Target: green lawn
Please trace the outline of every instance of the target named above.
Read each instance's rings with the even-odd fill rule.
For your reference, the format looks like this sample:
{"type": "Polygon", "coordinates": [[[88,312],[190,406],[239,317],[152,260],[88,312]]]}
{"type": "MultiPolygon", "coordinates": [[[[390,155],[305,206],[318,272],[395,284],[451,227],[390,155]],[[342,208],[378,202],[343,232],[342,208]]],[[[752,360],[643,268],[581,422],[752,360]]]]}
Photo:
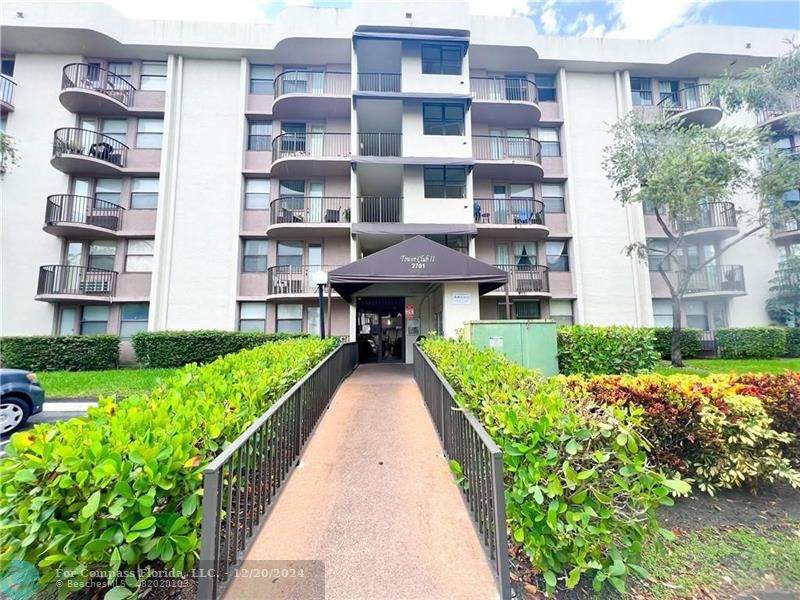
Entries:
{"type": "Polygon", "coordinates": [[[681,369],[672,368],[667,361],[663,361],[661,365],[655,369],[655,372],[666,375],[677,374],[687,374],[708,375],[712,373],[727,373],[731,372],[742,373],[781,373],[785,370],[800,371],[800,359],[789,359],[756,360],[744,359],[689,359],[685,360],[686,367],[681,369]]]}
{"type": "Polygon", "coordinates": [[[41,372],[37,374],[40,382],[48,398],[91,396],[116,394],[121,396],[148,391],[154,388],[159,380],[174,373],[177,369],[169,368],[160,369],[125,369],[93,371],[69,372],[65,371],[41,372]]]}

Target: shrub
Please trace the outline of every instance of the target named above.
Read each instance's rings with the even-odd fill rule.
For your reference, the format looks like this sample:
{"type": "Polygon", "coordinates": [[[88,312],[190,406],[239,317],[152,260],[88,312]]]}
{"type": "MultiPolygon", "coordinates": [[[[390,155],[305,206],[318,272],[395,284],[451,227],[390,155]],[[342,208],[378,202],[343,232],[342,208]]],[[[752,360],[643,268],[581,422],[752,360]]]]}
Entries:
{"type": "Polygon", "coordinates": [[[40,371],[64,370],[75,371],[112,369],[118,365],[120,337],[112,335],[95,335],[93,336],[45,336],[5,337],[0,340],[0,363],[4,367],[40,371]]]}
{"type": "MultiPolygon", "coordinates": [[[[682,328],[680,336],[680,346],[683,359],[697,358],[702,348],[702,330],[694,328],[682,328]]],[[[654,345],[655,349],[660,355],[662,359],[670,360],[671,354],[671,344],[672,328],[668,327],[658,327],[653,329],[655,338],[654,345]]]]}
{"type": "Polygon", "coordinates": [[[632,373],[650,370],[656,366],[659,355],[654,349],[655,336],[652,329],[612,326],[603,327],[591,326],[566,326],[558,328],[558,353],[559,369],[562,374],[623,373],[632,373]]]}
{"type": "Polygon", "coordinates": [[[88,416],[54,424],[42,424],[13,436],[7,447],[8,456],[0,463],[0,561],[19,559],[35,564],[42,573],[42,585],[57,585],[63,591],[77,590],[86,580],[86,569],[110,572],[109,583],[113,583],[119,570],[135,572],[138,564],[156,561],[179,571],[192,568],[199,550],[199,530],[201,522],[202,472],[205,465],[338,344],[336,339],[305,338],[275,343],[223,357],[206,366],[188,365],[148,395],[134,395],[117,403],[102,397],[98,406],[88,410],[88,416]]]}
{"type": "Polygon", "coordinates": [[[138,360],[144,365],[155,368],[178,367],[195,362],[201,364],[210,362],[224,355],[259,346],[267,342],[298,337],[298,334],[220,331],[212,330],[189,331],[138,332],[132,336],[132,343],[138,360]]]}
{"type": "Polygon", "coordinates": [[[749,328],[726,328],[718,329],[715,334],[721,358],[740,358],[771,359],[783,355],[786,348],[786,332],[784,328],[776,327],[753,327],[749,328]]]}
{"type": "Polygon", "coordinates": [[[800,326],[796,327],[792,327],[786,328],[786,343],[784,355],[788,357],[800,357],[800,326]]]}
{"type": "Polygon", "coordinates": [[[787,370],[782,374],[743,374],[736,377],[736,381],[743,385],[739,393],[758,397],[762,402],[768,414],[773,419],[772,428],[779,432],[792,434],[793,438],[786,447],[784,453],[793,463],[796,467],[800,468],[800,372],[792,372],[787,370]]]}

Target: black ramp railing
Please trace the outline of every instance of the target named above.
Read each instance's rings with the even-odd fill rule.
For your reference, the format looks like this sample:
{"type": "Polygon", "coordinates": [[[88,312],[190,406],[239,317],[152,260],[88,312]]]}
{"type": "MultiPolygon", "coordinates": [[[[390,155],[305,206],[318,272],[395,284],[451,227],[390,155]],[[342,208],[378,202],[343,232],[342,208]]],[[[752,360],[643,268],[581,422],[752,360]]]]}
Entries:
{"type": "Polygon", "coordinates": [[[507,600],[511,598],[504,488],[503,483],[503,457],[502,452],[473,414],[460,406],[455,399],[455,392],[426,355],[414,344],[414,375],[442,444],[446,458],[458,462],[461,469],[459,488],[495,574],[502,600],[507,600]]]}

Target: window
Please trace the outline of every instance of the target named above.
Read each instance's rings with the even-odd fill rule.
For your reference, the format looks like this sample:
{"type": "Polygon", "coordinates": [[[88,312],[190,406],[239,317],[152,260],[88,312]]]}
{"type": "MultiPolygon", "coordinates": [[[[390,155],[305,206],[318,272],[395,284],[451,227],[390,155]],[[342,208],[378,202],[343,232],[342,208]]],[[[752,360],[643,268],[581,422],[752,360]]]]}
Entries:
{"type": "Polygon", "coordinates": [[[537,87],[539,101],[557,101],[556,80],[556,74],[534,74],[534,82],[537,87]]]}
{"type": "Polygon", "coordinates": [[[648,255],[648,267],[651,272],[659,272],[659,265],[663,265],[665,271],[671,271],[670,261],[665,255],[669,250],[669,245],[667,241],[663,239],[647,239],[648,255]]]}
{"type": "Polygon", "coordinates": [[[539,301],[517,300],[512,302],[512,319],[541,319],[541,306],[539,301]]]}
{"type": "Polygon", "coordinates": [[[568,240],[560,241],[545,241],[545,248],[547,264],[551,271],[558,272],[564,272],[569,271],[568,240]]]}
{"type": "Polygon", "coordinates": [[[568,300],[551,300],[549,304],[550,319],[561,325],[570,325],[574,324],[573,307],[572,301],[568,300]]]}
{"type": "Polygon", "coordinates": [[[270,180],[267,178],[249,178],[245,180],[245,204],[244,208],[248,210],[263,210],[269,208],[270,194],[270,180]]]}
{"type": "Polygon", "coordinates": [[[541,145],[541,156],[546,157],[560,157],[561,155],[559,136],[559,130],[556,128],[539,128],[539,141],[541,145]]]}
{"type": "Polygon", "coordinates": [[[677,107],[681,106],[679,90],[679,82],[676,80],[659,80],[658,84],[659,96],[659,104],[666,107],[677,107]]]}
{"type": "Polygon", "coordinates": [[[154,239],[132,239],[128,241],[127,249],[126,264],[125,268],[126,272],[151,272],[154,252],[154,239]]]}
{"type": "Polygon", "coordinates": [[[116,241],[96,241],[90,243],[89,250],[88,267],[98,269],[113,270],[114,266],[116,250],[116,241]]]}
{"type": "Polygon", "coordinates": [[[107,330],[110,308],[104,305],[90,305],[82,307],[81,314],[80,335],[92,335],[105,334],[107,330]]]}
{"type": "Polygon", "coordinates": [[[305,332],[314,335],[320,335],[320,309],[318,305],[306,306],[306,325],[305,332]]]}
{"type": "Polygon", "coordinates": [[[257,151],[265,151],[271,149],[271,143],[272,125],[271,121],[248,121],[248,150],[257,151]]]}
{"type": "Polygon", "coordinates": [[[426,198],[464,198],[466,195],[466,168],[461,166],[439,166],[435,167],[424,167],[424,190],[426,198]]]}
{"type": "Polygon", "coordinates": [[[423,106],[423,131],[425,135],[447,135],[460,136],[464,135],[464,125],[465,117],[463,104],[455,104],[425,103],[423,106]]]}
{"type": "Polygon", "coordinates": [[[239,331],[252,332],[264,332],[266,321],[266,302],[242,302],[240,306],[239,331]]]}
{"type": "Polygon", "coordinates": [[[131,190],[130,209],[157,209],[158,199],[159,178],[132,178],[131,190]]]}
{"type": "Polygon", "coordinates": [[[251,65],[250,70],[250,78],[249,91],[251,94],[270,95],[274,93],[274,67],[271,65],[251,65]]]}
{"type": "Polygon", "coordinates": [[[267,269],[267,240],[245,240],[243,254],[243,264],[242,268],[243,272],[265,272],[267,269]]]}
{"type": "MultiPolygon", "coordinates": [[[[130,62],[109,62],[108,66],[108,70],[119,78],[131,83],[132,66],[130,62]]],[[[124,84],[120,84],[114,77],[110,77],[108,83],[109,87],[113,89],[117,87],[123,88],[124,84]]],[[[124,89],[128,89],[126,85],[124,89]]]]}
{"type": "Polygon", "coordinates": [[[0,63],[0,73],[8,77],[13,77],[15,64],[15,58],[3,58],[0,63]]]}
{"type": "Polygon", "coordinates": [[[95,193],[95,199],[120,205],[121,197],[122,179],[106,178],[99,178],[96,180],[95,193]]]}
{"type": "Polygon", "coordinates": [[[449,248],[460,252],[463,254],[468,254],[468,248],[469,244],[468,237],[464,235],[434,234],[424,236],[429,239],[449,248]]]}
{"type": "Polygon", "coordinates": [[[542,200],[545,206],[545,213],[565,213],[564,187],[562,183],[544,183],[541,185],[542,193],[542,200]]]}
{"type": "Polygon", "coordinates": [[[101,133],[114,139],[123,144],[126,144],[127,138],[127,119],[104,119],[102,125],[100,133],[101,133]]]}
{"type": "Polygon", "coordinates": [[[653,105],[653,99],[651,86],[652,82],[649,78],[631,78],[632,105],[638,106],[653,105]]]}
{"type": "Polygon", "coordinates": [[[454,44],[423,44],[421,48],[422,69],[422,73],[429,74],[442,74],[457,75],[461,74],[462,64],[462,47],[454,44]]]}
{"type": "Polygon", "coordinates": [[[277,244],[277,266],[301,266],[303,262],[304,243],[301,241],[279,241],[277,244]]]}
{"type": "Polygon", "coordinates": [[[142,148],[159,149],[162,147],[163,127],[163,119],[151,118],[139,118],[137,130],[137,147],[142,148]]]}
{"type": "Polygon", "coordinates": [[[140,83],[139,89],[145,91],[163,91],[166,89],[167,67],[167,62],[144,61],[142,64],[140,83]]]}
{"type": "Polygon", "coordinates": [[[707,314],[705,302],[701,301],[689,301],[685,303],[686,323],[687,327],[700,329],[705,331],[709,331],[709,320],[707,314]]]}
{"type": "Polygon", "coordinates": [[[672,301],[667,299],[653,299],[652,304],[655,327],[672,327],[673,316],[672,301]]]}
{"type": "Polygon", "coordinates": [[[276,308],[276,331],[280,333],[302,333],[303,323],[303,304],[278,304],[276,308]]]}
{"type": "Polygon", "coordinates": [[[127,303],[121,305],[120,328],[120,337],[125,338],[130,338],[135,333],[142,331],[146,331],[149,317],[149,304],[145,302],[143,303],[127,303]]]}

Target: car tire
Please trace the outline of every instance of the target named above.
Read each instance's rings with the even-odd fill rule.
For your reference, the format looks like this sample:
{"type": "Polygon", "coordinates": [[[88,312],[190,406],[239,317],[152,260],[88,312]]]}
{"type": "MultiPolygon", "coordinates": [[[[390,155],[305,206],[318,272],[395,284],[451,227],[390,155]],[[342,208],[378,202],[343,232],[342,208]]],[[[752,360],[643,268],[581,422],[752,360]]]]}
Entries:
{"type": "Polygon", "coordinates": [[[0,401],[0,435],[7,436],[20,429],[27,421],[31,412],[29,404],[22,399],[12,396],[4,396],[0,401]]]}

